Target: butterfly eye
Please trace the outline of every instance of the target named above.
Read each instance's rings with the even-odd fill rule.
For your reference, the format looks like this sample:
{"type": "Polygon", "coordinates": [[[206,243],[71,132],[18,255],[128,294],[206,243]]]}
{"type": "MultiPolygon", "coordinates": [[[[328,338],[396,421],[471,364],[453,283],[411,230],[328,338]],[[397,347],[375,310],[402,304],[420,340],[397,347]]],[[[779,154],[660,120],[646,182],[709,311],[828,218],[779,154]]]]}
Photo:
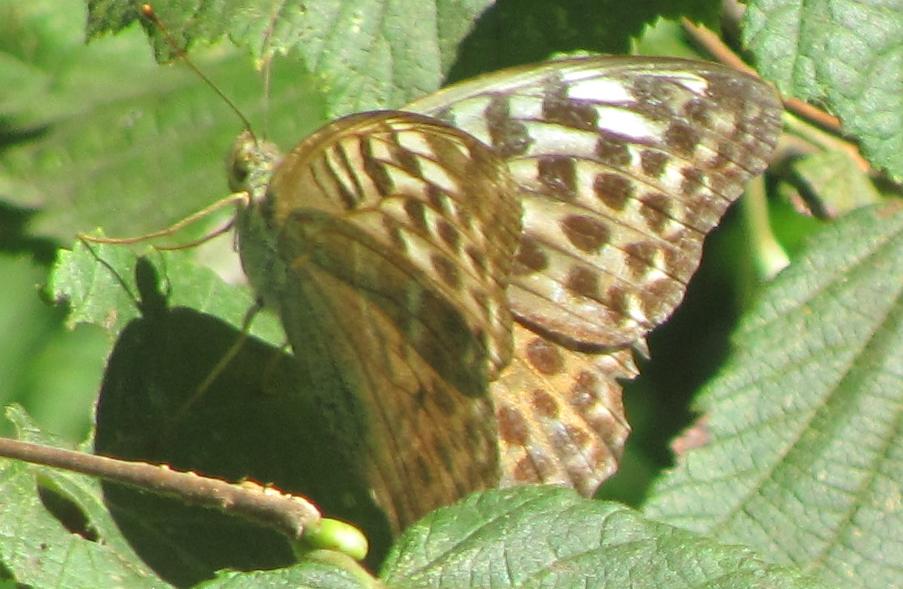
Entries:
{"type": "Polygon", "coordinates": [[[247,182],[251,172],[250,168],[251,158],[245,153],[246,149],[242,143],[238,141],[226,159],[226,164],[229,187],[234,192],[248,190],[247,182]]]}
{"type": "Polygon", "coordinates": [[[229,173],[230,177],[229,180],[230,186],[234,191],[244,186],[247,180],[249,173],[248,167],[238,162],[231,166],[229,173]]]}

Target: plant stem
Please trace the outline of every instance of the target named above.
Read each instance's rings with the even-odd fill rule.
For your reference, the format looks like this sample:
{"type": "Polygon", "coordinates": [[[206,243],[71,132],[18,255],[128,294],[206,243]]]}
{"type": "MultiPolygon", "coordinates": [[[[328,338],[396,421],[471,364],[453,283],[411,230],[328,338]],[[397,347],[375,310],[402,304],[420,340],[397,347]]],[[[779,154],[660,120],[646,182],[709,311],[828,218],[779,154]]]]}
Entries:
{"type": "Polygon", "coordinates": [[[177,498],[188,504],[214,508],[276,530],[294,540],[298,540],[318,527],[321,517],[317,509],[304,498],[284,493],[275,488],[248,481],[233,483],[188,472],[175,471],[164,465],[128,461],[0,437],[0,456],[63,469],[134,487],[146,491],[177,498]]]}

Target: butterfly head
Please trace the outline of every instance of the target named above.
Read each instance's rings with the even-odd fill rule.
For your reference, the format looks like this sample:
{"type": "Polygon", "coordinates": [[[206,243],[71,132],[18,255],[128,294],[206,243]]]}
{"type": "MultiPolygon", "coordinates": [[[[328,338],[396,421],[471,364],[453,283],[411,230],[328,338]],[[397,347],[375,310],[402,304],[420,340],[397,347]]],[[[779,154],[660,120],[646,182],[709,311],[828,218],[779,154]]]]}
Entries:
{"type": "Polygon", "coordinates": [[[268,182],[275,168],[282,156],[275,144],[257,139],[250,131],[244,131],[237,138],[230,153],[227,164],[230,189],[234,192],[247,192],[251,197],[252,202],[259,202],[265,195],[268,182]]]}

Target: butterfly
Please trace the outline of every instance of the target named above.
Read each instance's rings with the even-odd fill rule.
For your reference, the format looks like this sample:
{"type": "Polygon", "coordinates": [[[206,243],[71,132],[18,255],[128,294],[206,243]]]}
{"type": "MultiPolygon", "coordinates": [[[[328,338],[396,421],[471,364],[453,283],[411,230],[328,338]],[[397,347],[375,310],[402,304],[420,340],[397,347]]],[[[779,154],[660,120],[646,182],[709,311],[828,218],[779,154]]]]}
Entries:
{"type": "Polygon", "coordinates": [[[717,64],[668,58],[586,57],[510,69],[454,85],[397,110],[357,113],[329,123],[282,156],[274,146],[243,133],[230,157],[230,186],[251,196],[236,221],[242,265],[262,300],[279,314],[303,374],[318,393],[317,401],[396,531],[426,513],[480,488],[537,482],[570,485],[589,496],[614,471],[628,432],[616,380],[636,376],[633,351],[645,349],[644,336],[673,312],[700,260],[702,242],[749,179],[763,171],[780,131],[781,103],[763,81],[717,64]]]}

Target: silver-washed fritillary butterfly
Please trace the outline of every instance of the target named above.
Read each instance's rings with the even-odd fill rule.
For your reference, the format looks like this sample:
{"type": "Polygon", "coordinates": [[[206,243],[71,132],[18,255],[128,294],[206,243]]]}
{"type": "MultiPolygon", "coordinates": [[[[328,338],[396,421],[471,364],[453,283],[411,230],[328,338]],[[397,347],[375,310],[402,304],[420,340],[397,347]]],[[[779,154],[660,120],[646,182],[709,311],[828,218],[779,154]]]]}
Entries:
{"type": "Polygon", "coordinates": [[[628,432],[616,379],[635,376],[632,348],[643,348],[645,334],[668,317],[680,301],[700,259],[703,240],[750,178],[763,170],[779,134],[781,106],[773,91],[760,80],[716,64],[675,59],[591,56],[508,70],[450,87],[401,109],[355,114],[326,125],[282,158],[274,147],[243,134],[232,155],[232,188],[250,193],[250,205],[239,213],[237,225],[244,268],[265,302],[279,313],[296,355],[334,426],[355,448],[374,496],[396,528],[477,488],[531,482],[567,483],[589,496],[614,470],[628,432]]]}

